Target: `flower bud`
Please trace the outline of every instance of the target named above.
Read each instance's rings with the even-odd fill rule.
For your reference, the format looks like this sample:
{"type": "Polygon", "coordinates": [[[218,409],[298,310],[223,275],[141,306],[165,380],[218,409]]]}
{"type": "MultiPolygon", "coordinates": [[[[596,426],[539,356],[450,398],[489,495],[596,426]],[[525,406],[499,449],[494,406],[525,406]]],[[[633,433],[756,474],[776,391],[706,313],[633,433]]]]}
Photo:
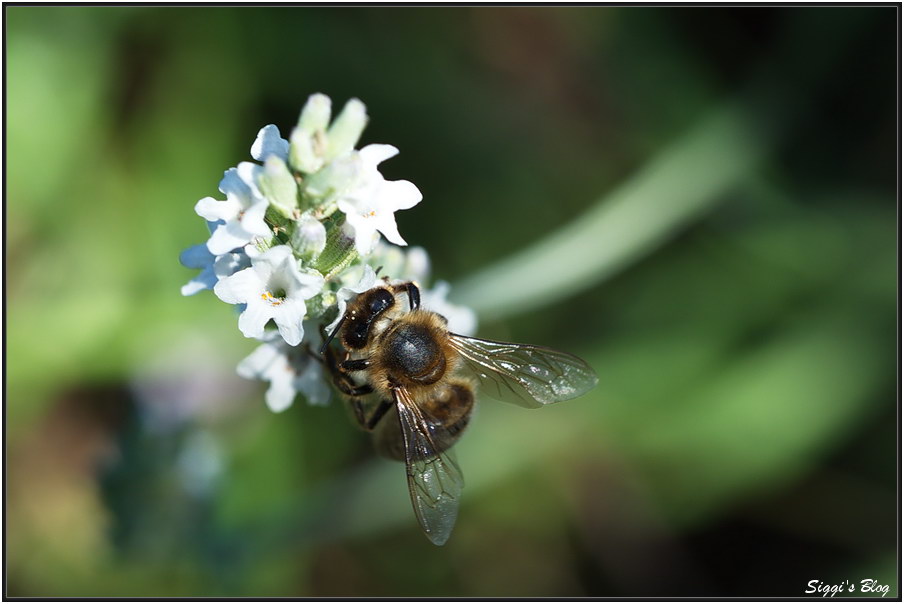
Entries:
{"type": "Polygon", "coordinates": [[[323,166],[327,143],[326,129],[329,124],[331,113],[331,102],[329,97],[319,93],[310,96],[300,115],[298,124],[290,136],[289,161],[292,167],[299,172],[310,174],[317,171],[323,166]]]}
{"type": "Polygon", "coordinates": [[[329,97],[321,93],[317,93],[310,96],[301,112],[298,124],[298,128],[307,133],[313,133],[317,131],[325,131],[328,127],[331,114],[331,101],[329,97]]]}
{"type": "Polygon", "coordinates": [[[263,169],[258,173],[257,184],[260,190],[270,203],[286,217],[291,217],[298,206],[298,192],[297,183],[283,160],[272,154],[266,159],[263,169]]]}
{"type": "Polygon", "coordinates": [[[365,106],[360,100],[353,98],[348,101],[340,114],[333,123],[327,132],[328,148],[324,159],[328,161],[341,156],[353,149],[357,143],[367,123],[368,119],[365,106]]]}
{"type": "Polygon", "coordinates": [[[302,257],[316,257],[325,249],[327,238],[327,233],[325,228],[321,222],[309,215],[304,215],[296,223],[296,228],[292,235],[291,244],[294,250],[302,257]]]}

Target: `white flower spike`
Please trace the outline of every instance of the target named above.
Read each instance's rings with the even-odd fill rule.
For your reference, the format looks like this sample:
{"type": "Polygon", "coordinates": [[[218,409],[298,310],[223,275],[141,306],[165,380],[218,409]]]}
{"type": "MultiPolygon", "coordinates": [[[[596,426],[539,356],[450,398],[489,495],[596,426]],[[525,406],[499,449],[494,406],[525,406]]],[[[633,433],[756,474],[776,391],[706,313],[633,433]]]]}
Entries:
{"type": "MultiPolygon", "coordinates": [[[[211,288],[220,300],[239,306],[238,328],[246,337],[259,339],[263,343],[236,368],[240,376],[269,381],[265,399],[271,410],[278,412],[288,408],[299,393],[312,404],[328,403],[331,384],[322,362],[311,354],[321,348],[321,332],[333,333],[352,298],[382,283],[372,267],[381,266],[381,276],[392,284],[407,280],[425,282],[429,274],[430,261],[423,248],[406,248],[395,221],[395,212],[415,206],[423,199],[420,190],[408,180],[387,181],[379,171],[380,163],[398,154],[396,147],[378,143],[355,149],[369,118],[361,100],[351,98],[333,120],[332,101],[323,94],[310,95],[287,141],[273,124],[261,128],[249,150],[254,161],[244,161],[226,171],[218,187],[227,198],[221,202],[209,196],[197,202],[195,212],[207,220],[210,235],[206,243],[190,247],[180,255],[182,264],[201,271],[181,288],[184,296],[211,288]],[[277,329],[267,329],[271,319],[277,329]],[[323,324],[336,314],[330,326],[323,324]]],[[[422,304],[448,318],[450,328],[463,335],[474,332],[474,313],[446,302],[447,284],[439,283],[432,291],[422,287],[422,304]]]]}
{"type": "Polygon", "coordinates": [[[282,337],[291,346],[299,345],[304,335],[303,322],[306,312],[305,301],[320,293],[324,283],[323,277],[318,274],[301,272],[289,246],[281,244],[251,258],[251,266],[219,281],[214,288],[215,294],[222,300],[231,304],[245,304],[246,306],[239,319],[239,329],[246,337],[263,338],[266,323],[273,318],[282,337]]]}

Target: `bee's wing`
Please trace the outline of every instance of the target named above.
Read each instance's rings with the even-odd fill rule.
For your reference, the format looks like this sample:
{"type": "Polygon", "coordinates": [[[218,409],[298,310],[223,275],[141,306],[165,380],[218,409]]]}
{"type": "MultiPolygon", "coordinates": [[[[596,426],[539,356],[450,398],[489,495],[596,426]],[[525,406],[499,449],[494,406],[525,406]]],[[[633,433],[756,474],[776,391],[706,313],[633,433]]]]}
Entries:
{"type": "Polygon", "coordinates": [[[456,521],[458,510],[458,502],[463,486],[463,477],[452,450],[438,451],[433,436],[444,430],[438,423],[432,422],[412,400],[404,389],[395,389],[394,393],[404,445],[407,476],[410,495],[416,516],[427,537],[436,545],[443,545],[449,537],[456,521]]]}
{"type": "Polygon", "coordinates": [[[480,381],[483,391],[490,396],[499,400],[530,408],[537,408],[547,404],[571,399],[583,395],[597,384],[598,378],[593,369],[583,360],[573,355],[542,346],[499,342],[450,334],[451,345],[461,354],[466,365],[480,381]]]}

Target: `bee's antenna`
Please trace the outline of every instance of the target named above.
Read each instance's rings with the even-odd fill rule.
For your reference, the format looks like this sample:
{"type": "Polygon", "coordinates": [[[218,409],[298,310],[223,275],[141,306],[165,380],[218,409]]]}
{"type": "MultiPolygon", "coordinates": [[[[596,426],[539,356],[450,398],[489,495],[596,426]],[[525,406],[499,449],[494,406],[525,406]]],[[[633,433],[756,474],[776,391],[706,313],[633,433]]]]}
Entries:
{"type": "Polygon", "coordinates": [[[319,354],[323,355],[329,345],[334,338],[338,333],[342,326],[346,318],[346,315],[343,315],[339,322],[329,336],[325,341],[320,349],[319,354]]]}

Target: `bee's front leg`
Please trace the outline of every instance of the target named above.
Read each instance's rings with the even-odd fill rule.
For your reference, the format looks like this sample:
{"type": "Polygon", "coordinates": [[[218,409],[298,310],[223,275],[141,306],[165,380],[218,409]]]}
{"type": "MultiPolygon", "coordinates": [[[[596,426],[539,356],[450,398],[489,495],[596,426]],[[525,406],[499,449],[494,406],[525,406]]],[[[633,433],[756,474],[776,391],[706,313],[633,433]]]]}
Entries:
{"type": "Polygon", "coordinates": [[[341,393],[351,397],[360,397],[372,393],[373,389],[369,384],[357,385],[351,380],[344,366],[348,363],[354,363],[348,360],[340,362],[331,347],[324,350],[325,364],[331,375],[333,383],[341,393]]]}
{"type": "Polygon", "coordinates": [[[421,301],[420,298],[420,291],[417,285],[413,282],[406,282],[392,287],[393,293],[400,293],[403,291],[407,294],[409,302],[409,310],[416,310],[420,308],[421,301]]]}
{"type": "Polygon", "coordinates": [[[370,359],[356,359],[352,360],[348,359],[340,362],[340,369],[344,372],[362,371],[368,368],[370,364],[370,359]]]}

